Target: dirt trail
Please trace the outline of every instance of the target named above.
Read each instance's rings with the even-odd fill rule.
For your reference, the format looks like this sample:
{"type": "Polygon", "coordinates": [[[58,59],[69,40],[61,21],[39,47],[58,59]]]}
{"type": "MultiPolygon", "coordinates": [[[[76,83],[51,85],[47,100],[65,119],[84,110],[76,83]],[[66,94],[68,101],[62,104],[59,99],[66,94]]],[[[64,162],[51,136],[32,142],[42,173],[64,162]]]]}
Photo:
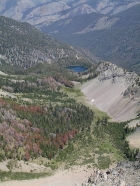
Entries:
{"type": "Polygon", "coordinates": [[[20,181],[11,181],[0,183],[1,186],[73,186],[78,183],[80,184],[85,182],[88,178],[88,177],[93,171],[93,169],[90,169],[86,170],[86,168],[82,167],[81,168],[75,167],[75,170],[69,170],[71,171],[65,170],[61,170],[55,173],[56,174],[45,178],[39,179],[30,180],[20,181]]]}

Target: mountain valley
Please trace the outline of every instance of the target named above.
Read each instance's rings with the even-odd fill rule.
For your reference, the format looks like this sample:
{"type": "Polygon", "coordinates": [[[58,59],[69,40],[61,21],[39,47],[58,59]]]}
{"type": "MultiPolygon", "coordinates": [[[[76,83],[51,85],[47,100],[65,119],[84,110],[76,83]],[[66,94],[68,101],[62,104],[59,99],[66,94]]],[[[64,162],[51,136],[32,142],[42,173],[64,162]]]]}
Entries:
{"type": "MultiPolygon", "coordinates": [[[[1,7],[0,11],[0,15],[16,19],[23,22],[27,22],[35,26],[42,31],[53,36],[54,37],[61,40],[66,43],[70,44],[83,49],[84,51],[88,51],[90,55],[99,60],[104,60],[112,62],[117,65],[128,70],[133,71],[140,73],[139,53],[140,47],[139,30],[140,30],[139,26],[140,20],[139,21],[140,13],[140,0],[127,1],[97,0],[93,2],[92,0],[63,0],[55,1],[49,0],[45,1],[45,0],[40,1],[30,0],[26,1],[26,3],[22,0],[17,0],[10,2],[10,0],[6,0],[4,1],[0,1],[1,7]]],[[[44,59],[42,52],[38,51],[38,55],[41,55],[41,60],[45,60],[44,59]]],[[[47,59],[45,55],[46,60],[50,60],[50,55],[47,59]]],[[[32,53],[33,58],[36,55],[32,53]]]]}
{"type": "Polygon", "coordinates": [[[139,60],[140,48],[140,40],[139,36],[140,30],[139,24],[140,26],[140,4],[129,9],[115,15],[106,15],[94,13],[81,15],[57,21],[50,25],[42,27],[42,30],[47,33],[49,33],[54,37],[77,47],[81,47],[89,51],[95,56],[100,59],[112,62],[121,67],[129,70],[136,71],[138,74],[140,71],[140,64],[139,60]]]}
{"type": "MultiPolygon", "coordinates": [[[[57,81],[52,77],[47,77],[47,74],[21,75],[7,75],[1,72],[0,92],[1,96],[0,100],[1,122],[0,126],[1,146],[0,155],[1,159],[0,166],[0,177],[2,181],[1,186],[7,186],[10,184],[15,185],[16,183],[20,186],[26,183],[28,186],[34,183],[41,186],[49,183],[49,185],[63,185],[66,179],[68,180],[67,185],[69,186],[78,183],[84,183],[96,168],[103,169],[108,168],[119,161],[134,160],[138,153],[140,146],[139,141],[139,129],[140,93],[140,78],[134,73],[130,73],[114,65],[107,62],[103,62],[96,67],[93,72],[93,66],[89,71],[87,75],[81,75],[83,83],[76,81],[71,87],[57,81]],[[46,177],[37,180],[12,182],[2,182],[4,181],[16,179],[20,180],[37,178],[46,177]],[[133,139],[137,135],[137,142],[135,141],[135,147],[126,146],[126,138],[134,145],[133,139]],[[135,127],[129,129],[129,121],[135,122],[135,127]],[[105,111],[109,114],[113,121],[104,113],[96,109],[98,108],[105,111]],[[94,78],[95,70],[98,75],[94,78]],[[54,173],[54,175],[47,177],[46,176],[54,173]],[[118,107],[118,97],[119,98],[119,110],[118,107]],[[120,103],[128,102],[126,105],[120,103]],[[121,89],[118,89],[118,86],[121,85],[121,89]],[[109,107],[113,105],[113,109],[109,107]],[[81,179],[81,174],[84,177],[81,179]],[[86,100],[84,94],[87,96],[86,100]],[[98,80],[98,86],[96,83],[98,80]]],[[[138,172],[133,179],[135,184],[138,172]]],[[[131,170],[127,169],[127,174],[131,174],[131,170]]]]}
{"type": "Polygon", "coordinates": [[[120,186],[139,185],[140,165],[140,66],[139,60],[140,54],[139,36],[140,20],[140,1],[120,0],[116,1],[108,0],[63,0],[59,1],[45,0],[27,0],[26,3],[22,0],[0,0],[0,50],[0,186],[21,186],[25,185],[48,186],[99,186],[106,185],[111,186],[116,185],[120,186]],[[75,67],[83,68],[83,72],[75,72],[70,69],[75,67]],[[43,33],[39,30],[43,30],[46,34],[43,33]]]}
{"type": "Polygon", "coordinates": [[[0,48],[0,54],[1,70],[6,71],[7,71],[9,74],[11,69],[12,73],[14,73],[14,69],[16,69],[16,71],[23,71],[30,67],[34,66],[38,64],[43,64],[60,63],[65,63],[65,66],[68,65],[69,61],[72,60],[80,64],[84,64],[84,60],[88,65],[88,59],[85,58],[80,52],[75,49],[74,48],[62,43],[51,37],[42,33],[32,26],[27,23],[20,23],[14,20],[4,17],[0,16],[0,26],[1,30],[0,35],[0,39],[1,43],[0,48]],[[9,66],[10,64],[10,70],[8,71],[9,66]]]}

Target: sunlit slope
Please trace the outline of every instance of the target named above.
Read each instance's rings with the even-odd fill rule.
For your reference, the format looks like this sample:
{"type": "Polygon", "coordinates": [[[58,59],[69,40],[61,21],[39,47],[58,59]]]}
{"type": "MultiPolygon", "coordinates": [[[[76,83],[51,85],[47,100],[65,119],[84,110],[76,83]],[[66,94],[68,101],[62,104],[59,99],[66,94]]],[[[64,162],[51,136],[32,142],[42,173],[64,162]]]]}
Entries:
{"type": "MultiPolygon", "coordinates": [[[[110,64],[107,68],[109,69],[106,69],[100,68],[100,74],[97,78],[90,81],[84,84],[81,89],[82,91],[86,96],[90,103],[90,104],[94,105],[101,110],[102,110],[108,113],[114,120],[119,121],[125,121],[136,117],[138,113],[137,113],[140,108],[140,106],[138,102],[139,98],[138,94],[134,94],[132,90],[131,91],[131,87],[134,82],[133,80],[135,79],[135,74],[127,73],[122,69],[110,64]],[[117,68],[115,69],[112,68],[117,68]]],[[[138,89],[134,92],[138,93],[139,91],[139,85],[137,88],[134,85],[134,89],[138,89]]]]}

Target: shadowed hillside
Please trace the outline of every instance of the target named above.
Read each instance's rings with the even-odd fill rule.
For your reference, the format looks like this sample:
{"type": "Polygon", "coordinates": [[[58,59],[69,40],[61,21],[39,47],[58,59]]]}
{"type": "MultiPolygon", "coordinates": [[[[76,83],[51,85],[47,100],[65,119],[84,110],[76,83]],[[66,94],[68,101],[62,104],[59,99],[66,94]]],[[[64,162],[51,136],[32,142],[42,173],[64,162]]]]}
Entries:
{"type": "Polygon", "coordinates": [[[42,31],[50,33],[53,36],[75,46],[81,47],[86,49],[90,51],[94,55],[104,60],[109,61],[129,70],[133,70],[140,73],[140,60],[139,62],[140,55],[139,50],[140,52],[140,36],[139,38],[140,32],[140,4],[127,10],[112,16],[94,13],[83,15],[79,15],[71,18],[67,18],[54,23],[49,26],[42,27],[42,31]]]}

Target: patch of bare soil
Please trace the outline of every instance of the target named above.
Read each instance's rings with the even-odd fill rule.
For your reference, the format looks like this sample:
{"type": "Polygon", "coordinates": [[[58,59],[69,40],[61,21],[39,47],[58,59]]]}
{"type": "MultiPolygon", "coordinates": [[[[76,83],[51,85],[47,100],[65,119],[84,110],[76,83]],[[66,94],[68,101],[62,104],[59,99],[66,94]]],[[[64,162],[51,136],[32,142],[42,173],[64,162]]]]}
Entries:
{"type": "Polygon", "coordinates": [[[5,97],[6,96],[13,98],[17,97],[16,96],[9,92],[5,91],[4,92],[1,88],[0,90],[0,97],[3,96],[5,97]]]}
{"type": "Polygon", "coordinates": [[[51,170],[51,168],[48,168],[42,165],[37,165],[39,164],[29,162],[25,162],[21,160],[22,161],[9,160],[5,160],[7,161],[0,162],[0,170],[3,171],[9,171],[8,166],[6,165],[10,164],[12,168],[12,172],[32,172],[36,173],[45,172],[50,172],[51,170]]]}
{"type": "Polygon", "coordinates": [[[127,137],[127,141],[129,141],[129,143],[132,147],[137,148],[139,148],[140,150],[140,119],[135,119],[137,120],[133,120],[129,123],[128,124],[127,126],[130,128],[136,128],[136,131],[131,134],[127,137]]]}
{"type": "Polygon", "coordinates": [[[5,72],[0,71],[0,75],[4,75],[4,76],[8,74],[3,73],[5,72]]]}
{"type": "Polygon", "coordinates": [[[74,167],[74,169],[68,170],[61,170],[57,171],[54,175],[44,178],[40,179],[29,180],[21,181],[11,181],[0,183],[1,186],[73,186],[78,183],[81,184],[87,180],[89,175],[94,171],[91,169],[87,169],[84,167],[74,167]]]}
{"type": "Polygon", "coordinates": [[[135,119],[137,120],[132,120],[132,121],[128,123],[128,127],[131,128],[135,127],[133,128],[140,126],[140,119],[135,119]]]}
{"type": "Polygon", "coordinates": [[[130,145],[136,148],[139,148],[140,150],[140,127],[138,127],[135,132],[128,136],[127,139],[128,140],[130,145]]]}

